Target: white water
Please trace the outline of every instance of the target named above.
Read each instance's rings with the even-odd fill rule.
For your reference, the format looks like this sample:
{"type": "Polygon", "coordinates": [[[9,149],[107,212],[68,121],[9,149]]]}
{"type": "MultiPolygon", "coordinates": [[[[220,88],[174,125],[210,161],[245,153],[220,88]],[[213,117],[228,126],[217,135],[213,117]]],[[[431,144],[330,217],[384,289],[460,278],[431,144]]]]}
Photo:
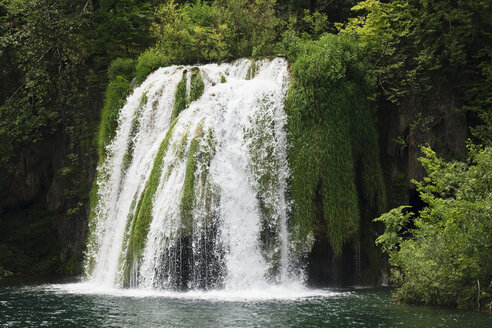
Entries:
{"type": "MultiPolygon", "coordinates": [[[[287,213],[290,205],[286,199],[286,188],[289,172],[287,163],[284,102],[289,80],[287,62],[282,58],[258,61],[240,60],[232,64],[212,64],[199,67],[205,86],[203,95],[181,112],[173,129],[167,151],[164,156],[159,184],[153,199],[152,218],[141,258],[133,263],[130,286],[142,289],[174,289],[186,258],[184,248],[177,241],[184,228],[181,222],[181,205],[189,151],[194,137],[199,141],[193,198],[190,270],[185,289],[208,288],[230,291],[272,289],[272,283],[301,287],[302,277],[291,277],[288,249],[289,237],[287,226],[287,213]],[[249,80],[245,79],[252,64],[257,66],[255,77],[249,80]],[[204,159],[207,152],[213,155],[209,162],[204,159]],[[221,75],[228,80],[221,84],[221,75]],[[270,232],[261,237],[265,229],[270,232]],[[265,217],[265,207],[269,214],[265,217]]],[[[176,87],[187,68],[187,99],[190,91],[190,67],[173,67],[158,69],[128,97],[126,105],[121,109],[115,138],[108,147],[108,157],[98,169],[99,199],[96,217],[91,226],[93,231],[86,256],[86,272],[89,285],[104,288],[120,287],[124,284],[123,269],[127,247],[125,234],[131,226],[136,204],[143,193],[158,150],[170,127],[176,87]],[[132,142],[134,151],[131,163],[124,173],[124,156],[132,142]],[[138,130],[132,134],[135,118],[139,121],[138,130]],[[141,100],[144,93],[149,100],[142,106],[141,100]]]]}
{"type": "Polygon", "coordinates": [[[211,301],[234,302],[249,302],[279,300],[283,301],[318,298],[326,298],[347,297],[355,294],[349,291],[343,291],[316,289],[308,289],[300,286],[282,285],[272,285],[265,288],[252,288],[245,290],[212,290],[208,291],[198,290],[192,290],[185,292],[179,292],[166,290],[134,289],[106,288],[100,285],[92,283],[76,283],[66,284],[61,284],[43,285],[44,289],[62,293],[89,295],[106,295],[114,297],[123,297],[146,298],[159,297],[175,299],[204,300],[211,301]]]}

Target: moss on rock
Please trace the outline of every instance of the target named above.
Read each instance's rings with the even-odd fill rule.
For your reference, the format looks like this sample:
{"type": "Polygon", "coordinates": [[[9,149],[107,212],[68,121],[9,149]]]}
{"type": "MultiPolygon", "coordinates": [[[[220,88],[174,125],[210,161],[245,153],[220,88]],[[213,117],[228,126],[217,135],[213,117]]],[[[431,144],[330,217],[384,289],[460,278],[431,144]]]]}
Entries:
{"type": "Polygon", "coordinates": [[[117,127],[119,112],[124,105],[127,96],[129,95],[133,88],[130,82],[122,76],[117,76],[114,80],[109,83],[105,96],[105,101],[102,113],[98,136],[98,150],[100,162],[106,157],[106,146],[115,136],[117,127]]]}
{"type": "Polygon", "coordinates": [[[195,174],[198,167],[198,157],[200,153],[200,143],[203,135],[202,124],[200,124],[192,141],[189,148],[185,174],[185,179],[183,189],[183,194],[181,199],[180,210],[182,233],[185,237],[191,237],[193,226],[193,209],[195,198],[195,174]]]}
{"type": "Polygon", "coordinates": [[[203,94],[204,90],[204,84],[202,76],[199,68],[195,67],[192,70],[190,80],[191,78],[190,85],[190,103],[196,100],[203,94]]]}
{"type": "Polygon", "coordinates": [[[171,120],[173,120],[179,115],[181,111],[185,109],[187,105],[187,70],[184,70],[183,73],[182,78],[178,84],[175,92],[174,105],[171,120]]]}
{"type": "Polygon", "coordinates": [[[126,253],[126,258],[123,265],[123,284],[127,286],[130,281],[130,275],[135,263],[139,263],[146,240],[149,228],[152,218],[153,199],[158,187],[162,171],[162,161],[168,149],[171,137],[177,120],[174,120],[160,146],[154,161],[152,169],[144,190],[141,195],[137,205],[131,226],[126,253]]]}

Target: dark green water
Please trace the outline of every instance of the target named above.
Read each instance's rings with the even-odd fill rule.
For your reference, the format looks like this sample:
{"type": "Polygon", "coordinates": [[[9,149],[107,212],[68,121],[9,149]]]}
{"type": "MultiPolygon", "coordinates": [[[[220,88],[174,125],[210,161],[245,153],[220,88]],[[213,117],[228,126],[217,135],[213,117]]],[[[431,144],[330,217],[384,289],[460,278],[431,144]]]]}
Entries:
{"type": "Polygon", "coordinates": [[[33,283],[26,285],[3,281],[0,287],[0,327],[461,327],[492,327],[492,315],[484,313],[477,313],[435,308],[392,304],[390,300],[390,293],[388,289],[353,289],[330,291],[319,291],[322,295],[299,298],[289,296],[285,299],[239,300],[227,300],[227,295],[209,297],[204,294],[186,294],[186,298],[179,294],[157,295],[132,295],[104,293],[98,294],[82,293],[75,288],[65,288],[59,285],[33,283]]]}

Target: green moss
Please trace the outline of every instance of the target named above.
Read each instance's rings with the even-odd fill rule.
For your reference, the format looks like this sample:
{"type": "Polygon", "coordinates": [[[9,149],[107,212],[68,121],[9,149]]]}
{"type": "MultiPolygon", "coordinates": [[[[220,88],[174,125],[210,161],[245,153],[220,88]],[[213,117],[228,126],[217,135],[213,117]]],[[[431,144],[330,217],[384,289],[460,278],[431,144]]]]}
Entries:
{"type": "MultiPolygon", "coordinates": [[[[132,224],[133,224],[136,211],[135,211],[138,199],[139,194],[137,190],[134,196],[129,210],[127,219],[124,232],[122,247],[122,251],[120,252],[119,265],[119,270],[120,272],[125,270],[125,266],[127,255],[126,251],[128,247],[131,230],[132,224]]],[[[144,188],[143,194],[145,192],[144,188]]]]}
{"type": "Polygon", "coordinates": [[[152,218],[153,199],[159,183],[162,171],[162,161],[168,149],[170,140],[177,120],[174,120],[161,144],[154,160],[153,167],[145,188],[141,195],[136,208],[128,239],[128,246],[126,252],[126,258],[124,262],[123,275],[124,284],[127,285],[130,279],[130,276],[134,263],[139,263],[145,243],[148,231],[152,218]]]}
{"type": "Polygon", "coordinates": [[[176,153],[176,159],[178,160],[182,160],[184,157],[185,156],[187,143],[189,130],[189,126],[188,126],[186,131],[183,135],[178,144],[174,145],[174,149],[176,153]]]}
{"type": "Polygon", "coordinates": [[[209,168],[211,160],[215,153],[216,149],[216,141],[215,141],[212,129],[209,129],[208,133],[205,138],[206,138],[205,142],[206,146],[201,150],[201,156],[202,160],[201,161],[201,182],[203,188],[205,185],[209,170],[209,168]]]}
{"type": "Polygon", "coordinates": [[[261,224],[260,237],[262,254],[270,266],[269,277],[275,277],[277,271],[280,267],[280,255],[279,224],[279,215],[277,208],[280,201],[277,196],[277,192],[279,188],[279,164],[275,149],[276,145],[275,136],[271,128],[275,125],[273,114],[268,107],[269,99],[263,99],[262,103],[264,104],[261,109],[257,111],[256,115],[250,118],[250,128],[245,131],[245,137],[248,141],[248,150],[251,161],[251,169],[255,177],[258,201],[261,218],[261,224]]]}
{"type": "Polygon", "coordinates": [[[251,64],[248,70],[247,74],[245,78],[246,80],[250,80],[254,78],[256,76],[257,70],[256,61],[254,60],[252,60],[251,64]]]}
{"type": "Polygon", "coordinates": [[[196,100],[203,94],[204,90],[204,83],[199,68],[196,67],[192,69],[190,85],[190,103],[196,100]]]}
{"type": "Polygon", "coordinates": [[[187,95],[186,89],[187,79],[187,71],[185,70],[184,69],[183,74],[181,81],[178,84],[175,92],[174,105],[171,120],[173,120],[179,115],[181,111],[185,109],[187,105],[187,99],[186,101],[187,95]]]}
{"type": "Polygon", "coordinates": [[[204,88],[204,84],[199,68],[195,67],[191,69],[190,86],[190,92],[188,100],[187,85],[187,69],[183,70],[183,73],[181,81],[178,84],[175,92],[174,105],[172,116],[173,121],[191,102],[196,100],[203,94],[204,88]]]}
{"type": "Polygon", "coordinates": [[[89,255],[85,260],[86,274],[90,275],[94,269],[95,261],[92,254],[97,246],[95,238],[96,238],[95,232],[97,224],[96,220],[97,208],[98,203],[100,198],[98,192],[99,185],[98,184],[98,180],[101,179],[100,174],[97,174],[93,182],[89,195],[90,212],[89,213],[89,229],[87,245],[87,249],[90,250],[89,255]]]}
{"type": "Polygon", "coordinates": [[[118,116],[120,109],[124,106],[126,98],[132,90],[132,85],[128,80],[121,76],[117,76],[114,80],[109,83],[105,96],[105,102],[102,113],[98,137],[98,151],[100,160],[104,159],[106,155],[105,147],[114,137],[116,132],[118,116]]]}
{"type": "Polygon", "coordinates": [[[187,237],[190,237],[192,233],[193,221],[193,209],[195,197],[195,175],[198,165],[198,158],[203,131],[202,132],[202,127],[201,123],[197,130],[196,135],[191,142],[188,154],[188,157],[186,166],[185,179],[183,189],[183,194],[181,199],[180,210],[182,229],[182,234],[187,237]]]}
{"type": "Polygon", "coordinates": [[[227,82],[226,77],[222,74],[220,74],[221,79],[221,83],[226,83],[227,82]]]}
{"type": "Polygon", "coordinates": [[[125,173],[128,168],[133,160],[134,146],[134,139],[140,127],[140,123],[139,119],[144,107],[148,101],[147,91],[142,96],[139,102],[139,106],[137,110],[136,110],[132,119],[131,127],[128,139],[127,149],[124,155],[122,165],[122,172],[125,173]]]}
{"type": "Polygon", "coordinates": [[[358,55],[356,47],[348,41],[335,35],[326,35],[318,41],[305,43],[297,50],[286,107],[288,118],[288,136],[290,145],[288,157],[292,175],[291,187],[294,204],[294,216],[292,222],[292,233],[299,250],[314,232],[326,231],[326,235],[336,256],[340,255],[343,245],[356,237],[359,230],[361,214],[359,210],[360,198],[364,198],[369,206],[381,208],[384,201],[381,175],[378,158],[377,136],[367,99],[370,92],[358,55]],[[321,223],[324,229],[317,227],[321,223]]]}
{"type": "Polygon", "coordinates": [[[147,104],[148,100],[147,92],[145,92],[142,96],[139,102],[140,109],[141,108],[142,108],[147,104]]]}

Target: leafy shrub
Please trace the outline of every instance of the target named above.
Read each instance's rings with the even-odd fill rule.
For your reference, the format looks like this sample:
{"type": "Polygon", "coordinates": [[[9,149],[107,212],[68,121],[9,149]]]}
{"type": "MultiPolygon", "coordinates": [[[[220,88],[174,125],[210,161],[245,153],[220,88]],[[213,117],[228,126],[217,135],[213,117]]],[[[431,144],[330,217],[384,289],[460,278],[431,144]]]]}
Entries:
{"type": "Polygon", "coordinates": [[[415,228],[405,229],[412,220],[412,213],[406,212],[405,207],[396,208],[376,219],[384,223],[387,229],[376,241],[390,257],[392,267],[391,278],[396,287],[395,298],[402,302],[454,306],[472,308],[489,305],[492,299],[492,220],[492,148],[488,147],[482,150],[472,147],[469,156],[468,163],[460,162],[446,162],[441,159],[428,147],[422,147],[425,157],[419,158],[428,175],[422,182],[414,181],[422,199],[427,205],[413,220],[415,228]]]}
{"type": "Polygon", "coordinates": [[[169,2],[161,6],[156,13],[156,21],[153,25],[153,36],[158,40],[155,49],[169,58],[172,63],[189,64],[220,61],[242,57],[273,54],[278,36],[280,24],[280,20],[276,17],[274,9],[275,1],[271,0],[242,1],[236,0],[222,0],[211,3],[200,1],[179,6],[174,2],[169,2]]]}
{"type": "Polygon", "coordinates": [[[128,58],[118,58],[113,60],[110,65],[108,69],[108,76],[110,81],[115,80],[117,76],[121,76],[130,81],[132,80],[135,74],[135,60],[128,58]]]}
{"type": "Polygon", "coordinates": [[[137,85],[141,84],[150,73],[157,69],[161,67],[168,66],[170,62],[169,58],[155,49],[151,48],[141,54],[137,60],[135,76],[137,85]]]}

